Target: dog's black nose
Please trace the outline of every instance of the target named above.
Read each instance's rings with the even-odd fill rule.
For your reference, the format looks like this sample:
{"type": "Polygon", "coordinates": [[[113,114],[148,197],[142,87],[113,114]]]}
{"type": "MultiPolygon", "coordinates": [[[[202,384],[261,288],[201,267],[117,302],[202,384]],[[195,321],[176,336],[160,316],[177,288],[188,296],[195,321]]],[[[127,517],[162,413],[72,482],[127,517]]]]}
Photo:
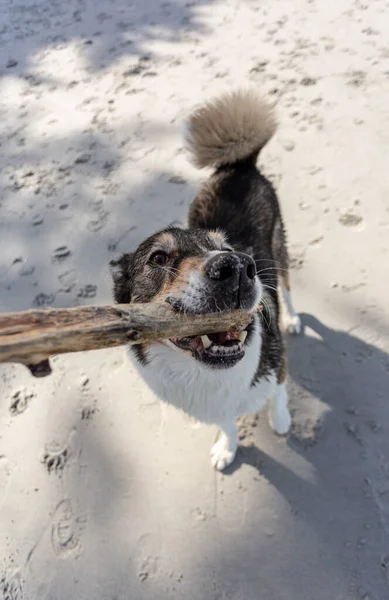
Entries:
{"type": "Polygon", "coordinates": [[[205,269],[206,274],[209,279],[220,282],[233,287],[240,285],[246,288],[250,288],[254,283],[256,272],[256,268],[254,260],[249,256],[242,253],[228,252],[224,252],[213,256],[206,262],[205,269]]]}

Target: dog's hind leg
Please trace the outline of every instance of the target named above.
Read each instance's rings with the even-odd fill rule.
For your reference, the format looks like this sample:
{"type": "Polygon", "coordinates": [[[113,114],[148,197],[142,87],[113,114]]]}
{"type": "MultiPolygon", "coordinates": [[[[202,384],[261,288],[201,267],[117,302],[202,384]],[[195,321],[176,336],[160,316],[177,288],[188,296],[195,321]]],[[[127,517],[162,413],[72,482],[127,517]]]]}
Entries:
{"type": "Polygon", "coordinates": [[[270,426],[278,435],[285,435],[290,429],[292,421],[288,406],[288,396],[286,388],[287,363],[286,360],[286,352],[284,347],[283,352],[282,361],[278,373],[277,382],[277,386],[274,394],[269,401],[269,408],[268,417],[270,426]]]}
{"type": "Polygon", "coordinates": [[[279,277],[279,281],[282,293],[282,297],[280,296],[282,312],[282,322],[285,330],[294,334],[299,334],[301,330],[301,322],[299,317],[294,308],[292,300],[289,276],[289,259],[287,249],[285,233],[281,218],[278,218],[274,228],[272,244],[273,248],[273,254],[275,259],[279,277]]]}
{"type": "Polygon", "coordinates": [[[280,435],[284,435],[288,433],[292,422],[290,413],[288,407],[288,397],[285,382],[278,385],[274,397],[270,399],[269,406],[269,423],[274,432],[280,435]]]}
{"type": "Polygon", "coordinates": [[[290,289],[289,276],[287,271],[281,278],[281,286],[283,301],[282,313],[283,313],[282,319],[283,325],[285,330],[292,334],[299,334],[301,331],[301,321],[299,316],[295,310],[293,305],[291,293],[290,289]]]}
{"type": "Polygon", "coordinates": [[[238,446],[239,438],[238,429],[235,422],[221,424],[220,427],[221,430],[219,439],[216,441],[211,450],[211,463],[214,468],[221,471],[231,464],[235,457],[238,446]]]}

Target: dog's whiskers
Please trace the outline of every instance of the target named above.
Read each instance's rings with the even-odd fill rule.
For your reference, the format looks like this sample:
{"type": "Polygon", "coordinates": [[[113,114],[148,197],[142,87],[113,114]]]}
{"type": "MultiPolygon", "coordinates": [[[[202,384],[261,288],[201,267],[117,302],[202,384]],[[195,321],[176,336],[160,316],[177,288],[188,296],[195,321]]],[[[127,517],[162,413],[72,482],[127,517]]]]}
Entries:
{"type": "Polygon", "coordinates": [[[279,267],[266,267],[268,268],[264,268],[257,271],[257,274],[259,274],[266,271],[274,271],[275,273],[283,271],[288,272],[288,269],[283,268],[279,267]]]}
{"type": "Polygon", "coordinates": [[[262,318],[265,322],[267,326],[267,331],[271,330],[270,329],[271,321],[271,313],[269,309],[269,307],[265,298],[263,296],[262,301],[262,302],[265,308],[269,315],[269,321],[267,320],[265,316],[264,311],[261,311],[260,314],[262,318]]]}
{"type": "Polygon", "coordinates": [[[268,289],[270,289],[278,293],[278,289],[275,287],[269,284],[264,283],[264,287],[268,289]]]}
{"type": "Polygon", "coordinates": [[[252,255],[252,259],[253,257],[256,262],[262,262],[273,263],[277,265],[281,265],[282,263],[273,259],[268,258],[264,259],[255,259],[255,256],[259,256],[255,254],[252,255]]]}
{"type": "Polygon", "coordinates": [[[180,274],[178,270],[173,268],[174,267],[165,267],[161,265],[155,265],[157,268],[167,272],[168,274],[173,276],[173,277],[177,278],[181,275],[180,274]],[[176,271],[176,273],[173,272],[176,271]],[[179,274],[176,274],[177,273],[179,274]]]}

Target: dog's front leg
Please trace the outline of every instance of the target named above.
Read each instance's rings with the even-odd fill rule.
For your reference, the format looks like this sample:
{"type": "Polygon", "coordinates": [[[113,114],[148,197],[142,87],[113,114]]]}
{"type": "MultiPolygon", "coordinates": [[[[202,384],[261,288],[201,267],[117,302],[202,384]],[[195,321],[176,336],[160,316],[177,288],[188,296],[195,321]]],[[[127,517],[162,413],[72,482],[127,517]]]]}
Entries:
{"type": "Polygon", "coordinates": [[[221,471],[231,464],[234,460],[238,446],[239,438],[237,424],[234,422],[219,424],[220,429],[221,429],[219,438],[213,446],[211,450],[211,462],[213,467],[221,471]]]}

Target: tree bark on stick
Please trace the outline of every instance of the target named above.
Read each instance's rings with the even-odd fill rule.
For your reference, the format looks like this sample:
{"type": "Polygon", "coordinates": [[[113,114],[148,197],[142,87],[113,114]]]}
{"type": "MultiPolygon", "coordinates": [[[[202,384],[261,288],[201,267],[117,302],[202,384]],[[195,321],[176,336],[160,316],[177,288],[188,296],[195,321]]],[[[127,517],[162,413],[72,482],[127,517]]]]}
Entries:
{"type": "Polygon", "coordinates": [[[179,314],[166,304],[134,304],[126,305],[87,306],[65,309],[32,310],[0,315],[0,362],[15,362],[25,364],[34,376],[41,377],[51,373],[48,357],[59,354],[105,348],[128,344],[134,344],[162,339],[244,329],[252,319],[249,314],[239,311],[195,315],[179,314]]]}

